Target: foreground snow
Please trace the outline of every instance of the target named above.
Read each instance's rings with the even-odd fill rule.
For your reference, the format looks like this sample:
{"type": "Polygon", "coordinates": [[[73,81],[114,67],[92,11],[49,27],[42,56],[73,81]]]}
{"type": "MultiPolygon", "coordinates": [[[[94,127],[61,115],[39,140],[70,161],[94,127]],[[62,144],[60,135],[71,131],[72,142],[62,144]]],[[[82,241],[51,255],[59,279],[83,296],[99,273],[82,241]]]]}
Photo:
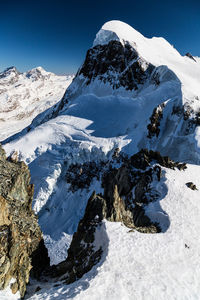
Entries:
{"type": "Polygon", "coordinates": [[[105,241],[104,257],[102,261],[81,279],[73,284],[64,287],[61,283],[58,287],[53,287],[49,284],[43,285],[36,283],[35,288],[39,285],[42,289],[33,296],[28,295],[26,299],[79,299],[83,300],[93,299],[97,300],[106,299],[110,300],[121,299],[127,300],[136,299],[146,299],[150,300],[161,299],[169,300],[174,299],[199,299],[200,291],[200,284],[199,280],[200,268],[199,260],[200,256],[198,231],[200,224],[200,191],[193,191],[184,184],[189,181],[196,183],[200,182],[200,166],[188,165],[186,171],[175,171],[166,169],[166,174],[164,174],[160,184],[160,188],[166,196],[160,202],[162,209],[168,214],[170,221],[170,227],[165,233],[155,234],[144,234],[136,232],[131,232],[119,223],[104,222],[107,235],[107,241],[105,241]]]}

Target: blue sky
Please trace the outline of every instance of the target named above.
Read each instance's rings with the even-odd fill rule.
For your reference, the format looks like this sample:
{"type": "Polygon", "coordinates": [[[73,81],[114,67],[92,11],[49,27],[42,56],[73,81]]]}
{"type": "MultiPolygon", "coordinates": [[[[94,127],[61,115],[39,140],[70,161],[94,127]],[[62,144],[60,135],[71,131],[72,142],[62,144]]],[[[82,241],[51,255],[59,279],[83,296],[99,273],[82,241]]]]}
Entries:
{"type": "Polygon", "coordinates": [[[42,0],[0,0],[0,71],[11,65],[15,66],[22,72],[37,66],[43,66],[46,70],[61,74],[75,73],[84,59],[87,49],[91,46],[97,32],[106,21],[113,20],[120,20],[126,22],[147,37],[157,36],[161,36],[165,38],[182,54],[190,52],[194,55],[200,56],[200,0],[181,1],[177,0],[171,1],[124,0],[120,1],[116,0],[42,0]]]}

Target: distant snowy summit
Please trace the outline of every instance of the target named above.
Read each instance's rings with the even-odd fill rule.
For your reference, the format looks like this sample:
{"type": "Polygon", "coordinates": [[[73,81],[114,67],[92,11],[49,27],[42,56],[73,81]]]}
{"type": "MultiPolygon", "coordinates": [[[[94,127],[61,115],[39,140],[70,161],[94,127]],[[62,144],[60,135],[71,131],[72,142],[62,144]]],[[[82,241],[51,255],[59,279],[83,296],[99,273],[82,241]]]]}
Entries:
{"type": "Polygon", "coordinates": [[[60,100],[69,84],[71,83],[74,76],[73,75],[63,76],[58,76],[53,73],[45,71],[42,67],[38,67],[23,73],[19,72],[13,65],[0,73],[0,124],[1,128],[0,139],[1,140],[19,131],[25,127],[31,122],[33,118],[60,100]]]}
{"type": "Polygon", "coordinates": [[[24,78],[25,79],[27,78],[32,80],[33,81],[40,79],[46,80],[52,78],[66,78],[68,79],[73,77],[73,75],[63,76],[59,76],[51,72],[47,72],[45,69],[40,66],[32,69],[26,72],[22,73],[17,70],[15,66],[13,66],[6,68],[4,71],[0,72],[0,86],[4,85],[2,84],[12,83],[20,78],[20,79],[24,78]]]}
{"type": "Polygon", "coordinates": [[[46,78],[46,80],[52,77],[57,77],[61,78],[61,77],[65,78],[69,79],[67,78],[71,78],[74,77],[70,75],[66,76],[59,76],[51,72],[47,72],[45,69],[40,66],[35,68],[34,68],[27,72],[25,74],[26,77],[32,79],[32,80],[36,80],[40,78],[45,80],[46,78]]]}

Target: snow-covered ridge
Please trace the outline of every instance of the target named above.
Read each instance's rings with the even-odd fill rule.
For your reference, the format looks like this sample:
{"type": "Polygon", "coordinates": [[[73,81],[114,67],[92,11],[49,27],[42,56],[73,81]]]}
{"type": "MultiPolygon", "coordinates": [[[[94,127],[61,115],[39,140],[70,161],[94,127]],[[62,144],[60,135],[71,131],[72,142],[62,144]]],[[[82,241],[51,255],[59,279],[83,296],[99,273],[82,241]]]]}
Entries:
{"type": "Polygon", "coordinates": [[[114,20],[115,21],[110,21],[104,24],[100,30],[96,35],[96,37],[93,43],[93,47],[99,44],[107,44],[109,41],[114,40],[118,40],[123,43],[125,41],[129,41],[134,43],[141,42],[141,41],[145,42],[146,38],[140,33],[129,25],[125,23],[120,21],[114,20]]]}
{"type": "Polygon", "coordinates": [[[166,65],[174,72],[184,85],[188,84],[186,88],[183,85],[183,90],[187,97],[188,94],[188,87],[192,90],[194,95],[200,95],[200,87],[199,83],[200,73],[200,68],[198,64],[195,64],[195,62],[187,57],[181,56],[179,52],[163,38],[159,37],[147,38],[127,24],[123,22],[115,20],[105,23],[97,34],[94,42],[93,46],[100,44],[106,44],[112,40],[117,40],[123,43],[127,41],[136,49],[141,57],[147,61],[155,66],[166,65]]]}
{"type": "Polygon", "coordinates": [[[62,76],[58,76],[53,73],[45,71],[42,67],[38,67],[23,73],[21,73],[14,67],[10,67],[0,73],[0,124],[1,128],[0,139],[1,140],[21,130],[25,127],[30,124],[34,117],[59,101],[62,97],[65,90],[72,81],[74,75],[62,76]]]}

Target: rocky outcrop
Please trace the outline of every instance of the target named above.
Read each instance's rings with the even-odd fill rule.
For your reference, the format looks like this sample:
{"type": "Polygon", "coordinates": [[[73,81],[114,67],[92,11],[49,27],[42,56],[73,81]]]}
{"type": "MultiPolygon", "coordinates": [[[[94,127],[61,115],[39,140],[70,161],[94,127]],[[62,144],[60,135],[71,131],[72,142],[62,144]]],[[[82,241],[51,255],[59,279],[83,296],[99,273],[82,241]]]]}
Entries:
{"type": "MultiPolygon", "coordinates": [[[[172,111],[172,115],[177,115],[179,118],[182,117],[184,123],[183,132],[185,135],[189,135],[195,132],[196,127],[200,125],[200,111],[194,111],[194,109],[187,103],[183,106],[173,106],[172,111]]],[[[196,96],[196,100],[199,100],[198,96],[196,96]]]]}
{"type": "Polygon", "coordinates": [[[193,190],[197,190],[197,189],[196,185],[192,182],[187,182],[186,185],[187,187],[193,190]]]}
{"type": "Polygon", "coordinates": [[[28,168],[24,162],[17,162],[17,160],[7,159],[4,150],[0,147],[0,288],[2,289],[6,287],[13,277],[16,281],[10,286],[14,294],[19,290],[22,297],[24,296],[29,278],[30,270],[32,274],[38,278],[42,270],[49,265],[49,260],[47,250],[44,245],[41,231],[38,224],[37,219],[32,209],[32,202],[34,189],[32,184],[30,184],[30,173],[28,168]]]}
{"type": "Polygon", "coordinates": [[[161,120],[163,117],[163,109],[165,106],[163,102],[162,104],[158,105],[153,111],[152,116],[150,118],[150,124],[148,124],[147,129],[148,129],[148,133],[147,137],[150,138],[151,138],[156,135],[157,138],[160,132],[160,124],[161,120]]]}
{"type": "Polygon", "coordinates": [[[132,231],[136,230],[142,233],[159,233],[161,230],[160,224],[151,221],[145,212],[145,208],[150,202],[159,200],[160,194],[154,188],[161,179],[162,173],[162,166],[167,168],[184,170],[187,165],[172,161],[168,156],[163,157],[159,152],[143,149],[129,158],[125,155],[121,154],[117,147],[113,154],[111,161],[100,163],[90,162],[82,164],[71,165],[66,176],[67,181],[71,186],[72,193],[82,188],[89,189],[92,179],[101,180],[102,186],[104,190],[103,194],[96,194],[95,190],[88,201],[84,216],[79,223],[78,228],[73,237],[68,253],[67,259],[59,264],[53,266],[46,270],[46,275],[64,280],[68,284],[73,282],[80,278],[101,260],[103,249],[105,246],[101,235],[99,239],[99,232],[102,232],[103,223],[103,219],[113,222],[120,222],[132,231]]]}
{"type": "Polygon", "coordinates": [[[67,284],[71,283],[80,278],[87,272],[92,269],[92,267],[100,261],[102,253],[101,241],[98,241],[98,246],[95,246],[95,234],[96,230],[100,227],[105,214],[104,210],[106,206],[105,200],[94,192],[88,201],[84,216],[79,223],[77,231],[74,235],[69,249],[67,259],[59,264],[51,267],[47,271],[47,275],[55,277],[60,276],[64,279],[67,284]]]}
{"type": "Polygon", "coordinates": [[[182,163],[176,162],[172,160],[167,156],[162,156],[159,151],[154,151],[146,149],[141,149],[138,153],[134,154],[130,159],[132,166],[138,169],[140,169],[144,170],[149,166],[151,162],[156,162],[160,165],[167,168],[173,169],[177,168],[180,170],[184,170],[187,168],[186,163],[182,163]]]}
{"type": "Polygon", "coordinates": [[[128,90],[137,90],[139,85],[144,83],[149,77],[152,73],[155,67],[151,64],[146,62],[140,58],[136,50],[127,42],[123,45],[118,41],[114,40],[105,45],[97,45],[90,49],[88,51],[83,65],[76,75],[77,76],[82,74],[87,79],[86,83],[87,85],[98,76],[99,79],[105,83],[108,82],[114,87],[112,88],[118,88],[122,86],[128,90]]]}
{"type": "Polygon", "coordinates": [[[70,186],[70,189],[74,192],[78,190],[79,189],[84,189],[89,188],[92,181],[94,179],[100,180],[100,176],[104,167],[105,167],[106,163],[102,161],[98,163],[94,162],[96,161],[90,161],[92,162],[88,162],[81,164],[75,163],[77,164],[71,164],[68,169],[65,177],[68,184],[69,182],[70,186]]]}
{"type": "MultiPolygon", "coordinates": [[[[160,182],[161,174],[161,167],[154,162],[151,167],[151,163],[154,159],[150,156],[156,152],[146,150],[144,149],[134,155],[129,159],[124,159],[121,167],[117,168],[111,168],[103,174],[102,185],[104,189],[104,197],[106,204],[105,212],[106,212],[105,218],[110,221],[122,222],[126,226],[131,229],[146,233],[155,233],[160,232],[160,228],[158,224],[152,222],[145,214],[145,205],[152,201],[157,200],[157,194],[151,192],[151,183],[156,180],[160,182]]],[[[162,157],[159,153],[157,153],[158,157],[160,156],[160,162],[162,157]]]]}
{"type": "Polygon", "coordinates": [[[189,53],[187,53],[184,55],[195,61],[196,63],[196,61],[192,55],[190,54],[192,53],[187,52],[189,53]]]}

